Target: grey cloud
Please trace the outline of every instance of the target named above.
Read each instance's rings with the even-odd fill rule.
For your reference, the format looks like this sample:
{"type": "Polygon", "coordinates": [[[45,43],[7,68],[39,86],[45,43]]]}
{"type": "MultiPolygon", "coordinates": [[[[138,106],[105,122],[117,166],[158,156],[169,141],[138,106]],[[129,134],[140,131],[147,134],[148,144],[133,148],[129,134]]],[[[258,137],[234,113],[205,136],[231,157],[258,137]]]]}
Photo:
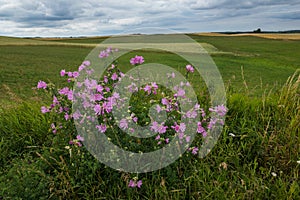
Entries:
{"type": "MultiPolygon", "coordinates": [[[[273,15],[274,18],[278,18],[288,20],[300,20],[300,11],[290,11],[292,12],[279,13],[275,15],[273,15]]],[[[300,24],[299,23],[297,28],[300,28],[300,24]]]]}
{"type": "Polygon", "coordinates": [[[205,0],[200,1],[196,0],[188,0],[184,1],[186,6],[188,6],[192,9],[199,10],[212,9],[219,8],[223,8],[229,9],[227,8],[242,9],[249,9],[258,7],[263,6],[285,5],[296,5],[300,4],[299,0],[276,0],[278,1],[270,0],[247,0],[243,1],[239,0],[209,0],[211,1],[205,0]]]}
{"type": "Polygon", "coordinates": [[[0,34],[10,34],[14,32],[30,34],[30,32],[37,34],[65,35],[75,34],[80,35],[96,35],[118,33],[129,31],[134,28],[149,27],[156,27],[167,28],[184,32],[211,31],[225,31],[229,29],[244,30],[253,30],[258,25],[265,30],[269,27],[280,30],[285,29],[293,29],[293,23],[295,27],[299,21],[300,0],[247,0],[243,1],[237,0],[158,0],[133,0],[129,2],[120,0],[111,0],[107,1],[101,0],[59,0],[55,1],[49,0],[34,1],[30,0],[0,0],[0,34]],[[6,29],[8,23],[11,30],[6,29]],[[278,21],[278,24],[273,22],[278,21]]]}
{"type": "MultiPolygon", "coordinates": [[[[17,2],[14,6],[0,6],[0,17],[3,19],[12,21],[17,22],[22,24],[21,27],[40,26],[49,27],[53,27],[52,23],[56,21],[59,22],[69,20],[67,21],[73,20],[81,15],[83,9],[78,6],[75,1],[71,4],[65,1],[43,1],[37,2],[27,1],[17,2]]],[[[58,24],[60,23],[55,23],[58,24]]]]}

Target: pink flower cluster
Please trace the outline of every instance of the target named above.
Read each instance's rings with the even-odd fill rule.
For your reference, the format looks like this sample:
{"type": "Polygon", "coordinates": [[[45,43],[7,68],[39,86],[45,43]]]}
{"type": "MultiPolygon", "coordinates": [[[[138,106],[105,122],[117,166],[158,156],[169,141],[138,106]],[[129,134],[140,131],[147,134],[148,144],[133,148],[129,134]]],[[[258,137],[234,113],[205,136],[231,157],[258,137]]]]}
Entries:
{"type": "MultiPolygon", "coordinates": [[[[105,134],[109,134],[112,129],[116,130],[114,126],[118,126],[120,131],[137,131],[131,126],[134,122],[136,126],[144,119],[139,119],[138,114],[131,111],[130,107],[127,108],[120,94],[113,91],[119,81],[126,76],[119,70],[115,64],[112,64],[105,75],[102,80],[98,80],[92,79],[87,76],[92,74],[93,70],[89,61],[84,61],[79,67],[77,71],[71,72],[66,72],[66,70],[61,70],[59,75],[68,77],[68,82],[77,80],[81,74],[85,74],[84,78],[81,82],[77,81],[77,85],[73,86],[82,89],[79,93],[68,87],[64,87],[56,91],[51,105],[49,107],[43,106],[40,108],[42,113],[54,112],[67,121],[77,120],[81,123],[88,122],[96,122],[101,122],[95,126],[99,133],[105,134]],[[122,116],[123,118],[117,120],[112,126],[112,113],[113,109],[119,109],[123,107],[128,111],[130,116],[122,116]],[[71,110],[72,104],[78,100],[82,104],[83,108],[91,110],[93,114],[87,115],[77,110],[71,110]]],[[[191,104],[186,88],[191,88],[190,82],[182,82],[171,86],[173,93],[162,92],[162,94],[158,94],[160,90],[156,82],[149,82],[141,88],[139,84],[140,79],[136,77],[129,77],[131,84],[123,89],[131,93],[143,91],[148,95],[159,95],[160,99],[155,101],[156,105],[155,109],[157,113],[166,112],[168,118],[174,121],[162,122],[153,118],[149,124],[149,130],[156,134],[155,139],[158,145],[171,143],[174,137],[178,137],[181,143],[188,144],[187,149],[192,155],[197,155],[199,151],[199,146],[188,147],[191,143],[191,136],[187,133],[192,130],[198,132],[200,137],[207,137],[210,131],[215,125],[224,124],[224,122],[221,118],[225,116],[227,112],[227,108],[223,105],[216,106],[208,109],[211,115],[207,116],[205,111],[201,108],[199,104],[191,104]],[[184,112],[180,109],[181,105],[191,105],[190,109],[184,112]],[[190,119],[196,120],[197,124],[192,125],[194,129],[192,129],[190,124],[185,121],[190,119]],[[181,116],[181,119],[171,118],[174,113],[181,116]]],[[[69,145],[81,146],[84,139],[81,135],[77,135],[76,138],[69,141],[69,145]]],[[[141,56],[136,56],[129,61],[133,65],[143,64],[145,59],[141,56]]],[[[128,187],[133,188],[140,188],[142,184],[142,180],[137,181],[135,178],[129,182],[128,187]]],[[[116,51],[109,48],[100,52],[99,57],[104,58],[108,57],[112,53],[116,51]]],[[[50,90],[51,85],[43,81],[39,81],[37,85],[37,89],[44,89],[50,90]]],[[[51,124],[52,133],[55,133],[64,126],[56,122],[51,124]]],[[[166,82],[170,83],[175,76],[175,73],[167,74],[166,82]]],[[[194,72],[194,67],[190,65],[186,65],[187,74],[194,72]]]]}
{"type": "Polygon", "coordinates": [[[55,135],[58,131],[58,130],[63,128],[63,127],[60,123],[57,127],[54,122],[53,124],[52,122],[51,127],[52,131],[55,135]]]}
{"type": "Polygon", "coordinates": [[[47,87],[47,83],[43,81],[40,80],[37,85],[37,88],[40,89],[46,89],[47,87]]]}
{"type": "Polygon", "coordinates": [[[135,57],[130,59],[130,63],[133,65],[141,64],[144,63],[144,58],[141,56],[136,55],[135,57]]]}
{"type": "Polygon", "coordinates": [[[118,49],[114,49],[114,50],[110,47],[107,48],[107,49],[100,52],[99,57],[100,58],[105,58],[109,56],[111,54],[109,53],[118,52],[118,49]]]}
{"type": "Polygon", "coordinates": [[[142,184],[142,180],[137,180],[139,181],[133,180],[131,179],[129,182],[128,187],[133,188],[138,187],[136,188],[141,188],[142,184]]]}
{"type": "Polygon", "coordinates": [[[187,72],[193,73],[194,71],[194,67],[191,65],[186,65],[186,68],[187,72]]]}
{"type": "Polygon", "coordinates": [[[198,154],[199,148],[197,147],[191,147],[187,150],[192,151],[190,152],[194,155],[197,155],[198,154]]]}
{"type": "Polygon", "coordinates": [[[80,143],[84,141],[84,138],[82,136],[78,135],[77,134],[76,139],[70,140],[69,143],[70,145],[74,145],[80,147],[82,146],[82,143],[80,143]]]}
{"type": "Polygon", "coordinates": [[[153,94],[157,94],[158,85],[154,82],[152,82],[151,85],[149,85],[147,84],[143,89],[146,93],[147,91],[148,96],[149,95],[152,93],[153,94]]]}

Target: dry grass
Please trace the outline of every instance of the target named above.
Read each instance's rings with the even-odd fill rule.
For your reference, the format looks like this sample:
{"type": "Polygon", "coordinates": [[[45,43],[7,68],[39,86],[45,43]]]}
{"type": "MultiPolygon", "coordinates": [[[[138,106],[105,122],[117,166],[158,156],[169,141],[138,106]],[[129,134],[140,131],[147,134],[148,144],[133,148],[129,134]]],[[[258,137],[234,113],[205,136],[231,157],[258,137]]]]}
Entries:
{"type": "Polygon", "coordinates": [[[238,34],[235,36],[253,36],[265,38],[272,39],[291,40],[300,40],[300,34],[263,34],[265,33],[260,34],[256,34],[252,33],[254,34],[238,34]]]}
{"type": "Polygon", "coordinates": [[[259,33],[261,34],[254,33],[250,33],[234,34],[230,34],[212,33],[197,33],[197,35],[206,36],[226,36],[230,37],[247,36],[252,36],[265,38],[270,39],[291,40],[300,40],[300,33],[259,33]]]}

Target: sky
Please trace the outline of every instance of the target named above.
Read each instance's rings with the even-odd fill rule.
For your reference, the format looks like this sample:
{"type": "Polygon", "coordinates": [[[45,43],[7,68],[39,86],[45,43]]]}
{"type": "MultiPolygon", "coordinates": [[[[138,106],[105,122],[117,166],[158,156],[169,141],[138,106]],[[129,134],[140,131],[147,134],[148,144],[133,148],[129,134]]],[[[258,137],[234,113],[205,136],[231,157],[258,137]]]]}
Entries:
{"type": "Polygon", "coordinates": [[[252,31],[260,27],[262,31],[276,31],[300,29],[300,0],[132,0],[128,1],[122,0],[44,0],[37,1],[33,0],[0,0],[0,35],[8,36],[29,37],[59,37],[92,36],[113,35],[131,33],[147,33],[146,29],[161,30],[169,30],[180,33],[203,32],[242,31],[252,31]]]}

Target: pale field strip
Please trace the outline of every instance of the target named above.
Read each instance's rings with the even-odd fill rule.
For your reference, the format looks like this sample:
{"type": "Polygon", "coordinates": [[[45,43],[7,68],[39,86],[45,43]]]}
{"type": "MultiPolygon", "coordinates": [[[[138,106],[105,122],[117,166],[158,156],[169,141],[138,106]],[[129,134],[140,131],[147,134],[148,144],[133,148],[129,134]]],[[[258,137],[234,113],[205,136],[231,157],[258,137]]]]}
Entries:
{"type": "MultiPolygon", "coordinates": [[[[136,48],[141,49],[141,47],[147,47],[142,51],[162,51],[167,48],[171,52],[194,53],[224,54],[229,54],[237,56],[254,56],[256,55],[244,54],[239,54],[232,52],[227,52],[221,51],[214,46],[208,43],[199,43],[196,45],[193,43],[181,43],[183,42],[174,43],[114,43],[111,44],[103,43],[98,44],[96,43],[87,43],[61,42],[56,38],[40,38],[34,39],[6,37],[0,37],[0,45],[13,46],[34,46],[38,45],[61,46],[72,46],[92,48],[98,46],[99,49],[103,48],[104,49],[108,47],[117,48],[123,50],[131,50],[136,48]],[[200,50],[198,46],[201,45],[200,50]]],[[[297,33],[293,34],[266,34],[262,33],[258,34],[253,33],[244,34],[246,33],[238,34],[232,34],[210,33],[193,33],[197,35],[210,36],[222,36],[231,37],[252,36],[266,38],[270,39],[291,40],[300,40],[300,34],[297,33]]],[[[83,39],[89,39],[88,37],[83,39]]],[[[91,38],[96,38],[95,36],[91,38]]]]}
{"type": "Polygon", "coordinates": [[[210,44],[206,43],[113,43],[109,44],[103,43],[104,44],[99,44],[99,48],[103,47],[104,48],[109,47],[121,49],[125,50],[132,49],[139,49],[143,48],[143,50],[147,51],[147,49],[154,51],[167,51],[171,52],[194,53],[221,53],[217,48],[210,44]]]}
{"type": "Polygon", "coordinates": [[[64,42],[45,40],[47,41],[32,39],[14,38],[4,37],[0,37],[0,46],[38,46],[42,45],[51,46],[69,46],[88,47],[92,48],[93,47],[98,47],[99,49],[103,48],[103,50],[108,47],[117,48],[121,50],[143,49],[145,51],[149,50],[150,51],[161,51],[168,50],[169,52],[196,53],[223,54],[229,52],[222,52],[212,45],[207,43],[149,43],[102,43],[98,44],[94,43],[78,43],[64,42]]]}
{"type": "Polygon", "coordinates": [[[248,33],[234,34],[230,34],[212,33],[195,33],[196,35],[211,36],[225,36],[230,37],[247,36],[252,36],[265,38],[270,39],[290,40],[300,40],[300,33],[248,33]]]}

